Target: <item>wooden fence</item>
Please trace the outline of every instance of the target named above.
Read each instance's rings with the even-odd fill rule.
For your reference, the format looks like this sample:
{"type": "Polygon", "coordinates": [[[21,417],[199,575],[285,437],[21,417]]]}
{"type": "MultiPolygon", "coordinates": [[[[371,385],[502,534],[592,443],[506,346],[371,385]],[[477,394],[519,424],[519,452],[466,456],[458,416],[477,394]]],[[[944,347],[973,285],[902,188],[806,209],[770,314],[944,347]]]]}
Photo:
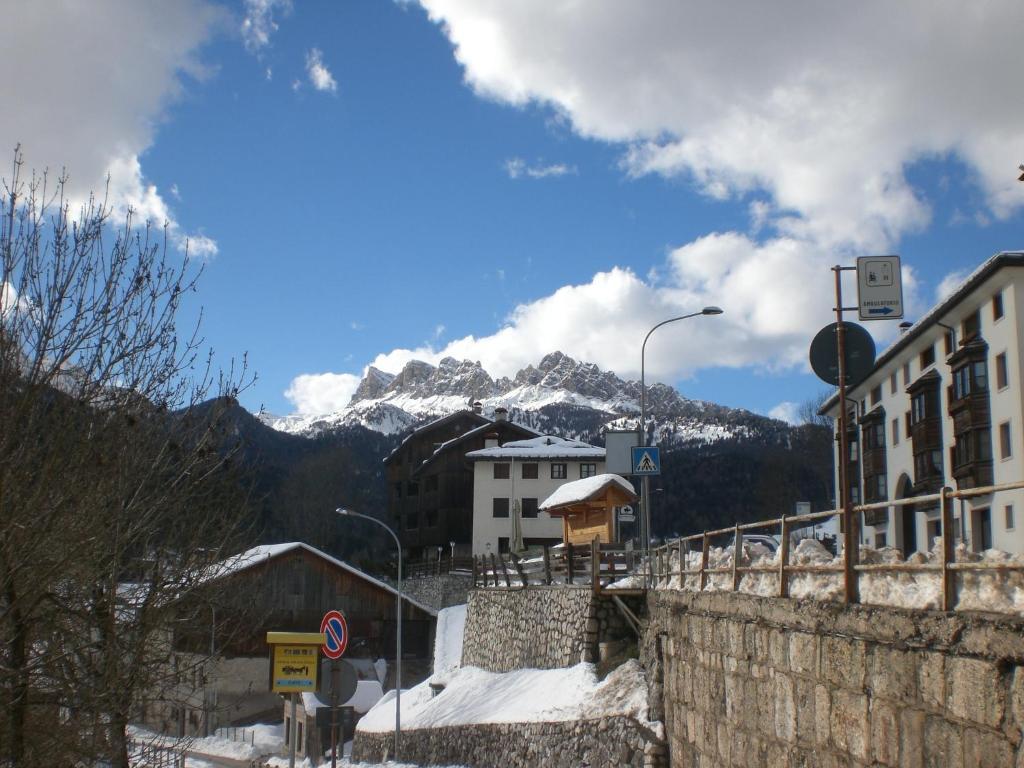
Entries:
{"type": "MultiPolygon", "coordinates": [[[[518,589],[534,586],[560,584],[589,584],[597,593],[616,580],[638,573],[642,554],[619,544],[599,544],[596,540],[588,545],[563,544],[551,547],[544,546],[539,556],[524,558],[508,553],[473,556],[472,563],[474,586],[518,589]]],[[[637,589],[643,589],[643,584],[638,584],[637,589]]]]}
{"type": "Polygon", "coordinates": [[[737,591],[743,575],[747,573],[776,573],[778,577],[778,596],[789,597],[789,576],[801,573],[842,574],[843,594],[846,602],[860,602],[859,577],[864,573],[934,573],[941,577],[941,610],[951,611],[958,601],[956,573],[975,571],[1024,571],[1024,563],[959,562],[955,561],[955,532],[953,522],[953,501],[1005,491],[1024,488],[1023,482],[954,491],[946,486],[938,493],[851,507],[849,516],[843,509],[773,519],[708,531],[676,539],[652,550],[650,572],[646,579],[652,586],[666,584],[675,576],[682,582],[685,577],[695,577],[697,590],[705,590],[708,575],[725,574],[731,575],[731,591],[737,591]],[[934,563],[888,563],[864,564],[858,563],[860,513],[912,505],[939,504],[941,521],[941,560],[934,563]],[[839,516],[842,531],[852,523],[851,539],[856,545],[843,548],[841,565],[798,565],[790,562],[789,549],[791,530],[839,516]],[[744,532],[778,528],[780,551],[777,564],[740,566],[744,532]],[[711,539],[731,535],[733,549],[731,566],[711,568],[708,564],[711,539]],[[687,554],[700,551],[700,562],[698,568],[687,568],[687,554]],[[673,551],[676,555],[677,569],[672,567],[673,551]]]}

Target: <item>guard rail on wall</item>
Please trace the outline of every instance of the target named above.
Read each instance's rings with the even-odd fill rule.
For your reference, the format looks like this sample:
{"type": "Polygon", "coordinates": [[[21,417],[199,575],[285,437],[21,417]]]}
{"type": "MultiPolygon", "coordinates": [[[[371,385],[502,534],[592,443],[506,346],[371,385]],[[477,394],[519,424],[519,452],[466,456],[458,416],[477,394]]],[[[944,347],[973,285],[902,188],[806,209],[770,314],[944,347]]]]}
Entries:
{"type": "Polygon", "coordinates": [[[679,538],[653,549],[648,580],[657,585],[678,576],[681,585],[685,577],[696,577],[698,590],[704,591],[709,574],[731,574],[731,591],[737,591],[743,573],[778,573],[779,597],[789,597],[789,576],[795,573],[841,573],[843,577],[843,592],[846,602],[859,603],[859,576],[866,572],[887,572],[936,573],[941,576],[942,610],[951,611],[957,602],[957,572],[1002,570],[1007,571],[1024,571],[1024,564],[1007,562],[956,562],[955,557],[955,539],[952,503],[954,499],[964,499],[1024,488],[1024,481],[955,491],[945,486],[939,493],[854,506],[849,511],[838,509],[736,525],[679,538]],[[941,523],[941,561],[934,563],[886,563],[862,564],[857,561],[859,552],[859,525],[861,512],[936,502],[940,505],[941,523]],[[834,517],[838,515],[843,531],[852,522],[854,527],[851,540],[858,546],[843,547],[841,565],[796,565],[789,562],[789,534],[795,527],[834,517]],[[780,550],[777,564],[739,566],[744,531],[777,527],[780,531],[780,550]],[[730,567],[708,567],[711,539],[729,534],[733,536],[733,555],[730,567]],[[687,554],[698,551],[697,542],[701,555],[699,568],[686,568],[687,554]],[[678,571],[671,567],[673,550],[677,553],[678,571]]]}
{"type": "Polygon", "coordinates": [[[588,545],[561,544],[551,547],[545,546],[539,556],[522,558],[510,553],[473,556],[473,579],[475,587],[496,587],[510,589],[521,589],[526,587],[559,584],[590,584],[596,593],[612,582],[638,572],[640,563],[640,553],[619,544],[599,544],[596,539],[588,545]]]}
{"type": "Polygon", "coordinates": [[[473,558],[467,556],[463,557],[449,557],[426,559],[419,562],[407,563],[403,566],[405,578],[419,578],[454,573],[468,574],[473,566],[473,558]]]}

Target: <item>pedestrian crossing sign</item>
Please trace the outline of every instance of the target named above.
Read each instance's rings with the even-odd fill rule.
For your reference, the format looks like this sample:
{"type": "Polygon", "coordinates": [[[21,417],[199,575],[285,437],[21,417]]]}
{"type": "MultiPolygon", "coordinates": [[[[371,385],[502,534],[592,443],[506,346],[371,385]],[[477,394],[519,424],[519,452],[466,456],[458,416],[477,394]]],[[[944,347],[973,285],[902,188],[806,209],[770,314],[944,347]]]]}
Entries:
{"type": "Polygon", "coordinates": [[[660,448],[652,446],[638,446],[631,449],[632,467],[632,474],[637,475],[660,475],[660,448]]]}

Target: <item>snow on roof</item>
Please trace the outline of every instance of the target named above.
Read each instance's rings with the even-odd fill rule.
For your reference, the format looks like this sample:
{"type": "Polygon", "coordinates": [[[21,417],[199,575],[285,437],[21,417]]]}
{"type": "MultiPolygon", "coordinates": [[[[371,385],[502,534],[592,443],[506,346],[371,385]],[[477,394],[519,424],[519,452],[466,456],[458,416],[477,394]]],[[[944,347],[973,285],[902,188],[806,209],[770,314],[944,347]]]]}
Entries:
{"type": "MultiPolygon", "coordinates": [[[[206,579],[218,579],[258,565],[287,552],[303,549],[360,578],[393,594],[397,594],[397,590],[388,584],[303,542],[286,543],[257,546],[210,566],[206,579]]],[[[402,599],[436,618],[437,610],[411,598],[405,594],[401,594],[402,599]]]]}
{"type": "Polygon", "coordinates": [[[500,446],[485,448],[467,453],[467,458],[474,459],[549,458],[580,458],[601,459],[605,458],[605,449],[581,441],[565,439],[554,435],[543,435],[535,438],[508,442],[500,446]]]}
{"type": "Polygon", "coordinates": [[[558,488],[538,507],[541,511],[589,500],[601,494],[607,486],[614,484],[634,498],[635,493],[630,482],[618,475],[606,473],[566,483],[558,488]]]}

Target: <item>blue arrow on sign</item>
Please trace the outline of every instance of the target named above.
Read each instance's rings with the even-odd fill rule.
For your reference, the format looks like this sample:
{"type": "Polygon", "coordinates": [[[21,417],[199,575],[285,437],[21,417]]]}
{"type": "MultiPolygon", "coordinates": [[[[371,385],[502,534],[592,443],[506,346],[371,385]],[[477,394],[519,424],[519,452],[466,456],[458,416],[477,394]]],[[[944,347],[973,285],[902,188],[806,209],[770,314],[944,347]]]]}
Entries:
{"type": "Polygon", "coordinates": [[[868,314],[878,314],[887,315],[895,311],[892,307],[887,306],[882,308],[871,308],[868,310],[868,314]]]}

